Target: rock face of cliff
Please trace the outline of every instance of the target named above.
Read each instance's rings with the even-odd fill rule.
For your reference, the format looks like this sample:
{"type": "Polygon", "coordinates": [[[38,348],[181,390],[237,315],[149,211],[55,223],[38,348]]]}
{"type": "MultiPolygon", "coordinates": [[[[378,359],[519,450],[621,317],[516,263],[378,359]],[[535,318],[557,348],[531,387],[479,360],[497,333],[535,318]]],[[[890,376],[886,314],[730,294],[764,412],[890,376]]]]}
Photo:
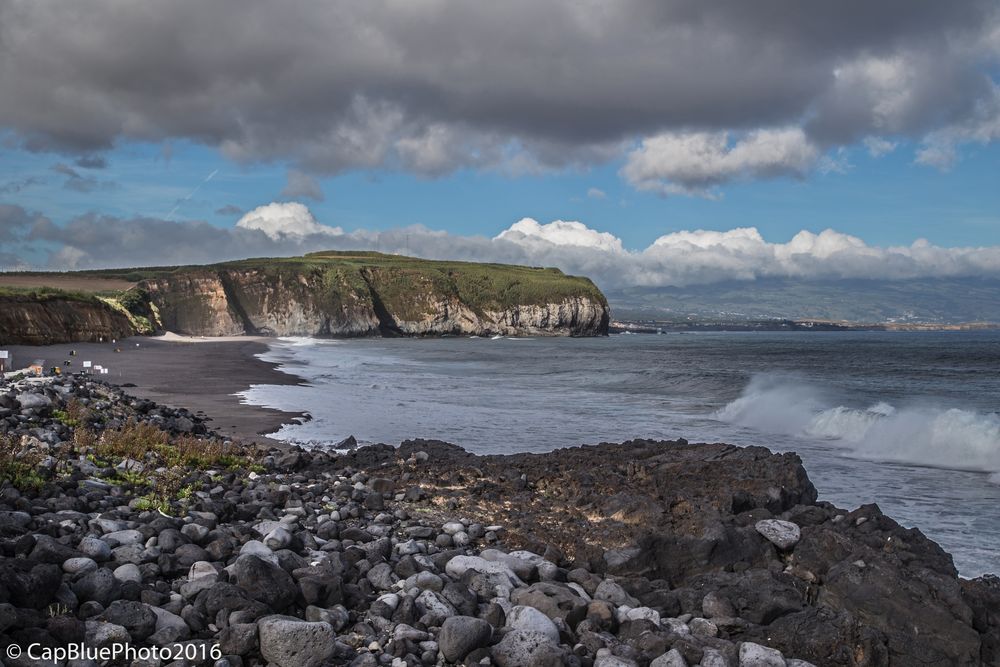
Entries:
{"type": "Polygon", "coordinates": [[[590,336],[606,334],[609,318],[607,302],[590,280],[571,277],[550,270],[451,264],[444,268],[433,262],[414,266],[412,261],[406,266],[318,264],[247,265],[242,263],[149,278],[141,284],[158,310],[161,328],[191,335],[215,336],[247,334],[282,336],[297,335],[319,336],[524,335],[555,335],[590,336]],[[542,285],[530,281],[541,277],[542,285]]]}
{"type": "Polygon", "coordinates": [[[40,300],[31,307],[29,318],[10,315],[0,325],[0,338],[12,343],[61,342],[123,336],[160,329],[197,336],[229,336],[236,335],[361,337],[365,336],[504,335],[606,336],[610,315],[605,297],[589,279],[565,275],[558,270],[502,265],[431,261],[372,253],[327,252],[296,258],[246,260],[209,266],[159,268],[144,270],[92,272],[88,274],[111,278],[127,274],[135,286],[111,300],[81,299],[60,304],[52,300],[40,300]]]}
{"type": "Polygon", "coordinates": [[[108,341],[136,334],[135,328],[127,316],[106,303],[97,299],[78,299],[54,296],[42,298],[28,295],[0,295],[0,345],[11,344],[44,345],[68,342],[96,342],[101,339],[108,341]]]}

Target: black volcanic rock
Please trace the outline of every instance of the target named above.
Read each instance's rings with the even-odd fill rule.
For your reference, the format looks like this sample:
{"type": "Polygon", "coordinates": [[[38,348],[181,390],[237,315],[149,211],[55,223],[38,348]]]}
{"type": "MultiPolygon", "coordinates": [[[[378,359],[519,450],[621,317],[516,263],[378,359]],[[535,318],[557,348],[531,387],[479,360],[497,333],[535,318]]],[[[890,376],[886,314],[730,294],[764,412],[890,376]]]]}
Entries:
{"type": "MultiPolygon", "coordinates": [[[[758,656],[792,665],[872,666],[921,664],[988,665],[1000,662],[1000,579],[961,580],[948,554],[916,529],[904,529],[871,504],[849,512],[819,501],[798,457],[757,447],[642,441],[506,456],[476,456],[448,443],[422,440],[360,448],[341,454],[293,448],[233,454],[223,466],[177,468],[183,491],[150,507],[149,482],[125,483],[112,461],[74,450],[74,429],[54,418],[72,398],[98,407],[104,419],[89,421],[89,429],[113,429],[134,419],[176,430],[205,425],[190,413],[137,402],[108,385],[66,376],[41,387],[0,383],[0,396],[45,395],[52,407],[31,423],[0,421],[22,456],[38,462],[36,485],[18,490],[7,479],[0,483],[0,632],[16,641],[159,644],[177,639],[223,646],[230,664],[262,664],[269,657],[295,661],[296,644],[273,630],[320,639],[303,659],[334,664],[480,664],[578,664],[585,665],[740,664],[758,656]],[[796,539],[765,538],[761,526],[779,528],[796,539]]],[[[156,453],[131,452],[156,470],[156,453]]]]}

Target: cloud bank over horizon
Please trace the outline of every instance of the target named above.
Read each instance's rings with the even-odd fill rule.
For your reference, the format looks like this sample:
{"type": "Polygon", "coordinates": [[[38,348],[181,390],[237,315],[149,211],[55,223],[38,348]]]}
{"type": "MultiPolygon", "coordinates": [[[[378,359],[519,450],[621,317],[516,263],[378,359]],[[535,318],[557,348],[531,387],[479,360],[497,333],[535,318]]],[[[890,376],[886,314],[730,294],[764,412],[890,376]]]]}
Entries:
{"type": "Polygon", "coordinates": [[[327,249],[372,250],[435,259],[482,261],[557,267],[568,273],[588,276],[603,288],[678,286],[770,278],[902,280],[920,278],[1000,277],[1000,246],[945,248],[920,239],[907,246],[872,246],[860,238],[830,229],[815,233],[803,229],[786,242],[767,241],[754,226],[722,231],[702,230],[676,231],[662,235],[646,248],[631,251],[612,233],[592,229],[582,222],[557,220],[545,224],[525,217],[493,237],[455,235],[418,225],[378,232],[364,229],[349,231],[319,223],[306,205],[296,202],[273,202],[246,213],[233,227],[223,228],[200,221],[174,221],[152,218],[123,218],[94,214],[81,215],[60,226],[45,216],[11,204],[0,204],[0,238],[5,250],[0,257],[0,270],[30,269],[58,270],[205,263],[259,256],[286,256],[327,249]]]}
{"type": "MultiPolygon", "coordinates": [[[[215,148],[230,159],[246,164],[282,161],[290,165],[285,197],[324,198],[314,175],[387,168],[433,178],[467,168],[521,173],[589,166],[621,160],[621,177],[635,189],[667,195],[717,196],[719,187],[732,181],[808,176],[842,146],[864,145],[876,157],[905,142],[915,145],[914,162],[945,170],[960,158],[962,146],[1000,140],[1000,8],[991,0],[806,3],[791,1],[624,0],[618,3],[514,0],[488,4],[425,0],[278,4],[259,0],[177,1],[134,6],[113,0],[71,1],[0,0],[0,123],[7,145],[77,157],[100,165],[101,153],[124,143],[184,140],[215,148]]],[[[99,189],[97,179],[68,175],[67,188],[99,189]]]]}

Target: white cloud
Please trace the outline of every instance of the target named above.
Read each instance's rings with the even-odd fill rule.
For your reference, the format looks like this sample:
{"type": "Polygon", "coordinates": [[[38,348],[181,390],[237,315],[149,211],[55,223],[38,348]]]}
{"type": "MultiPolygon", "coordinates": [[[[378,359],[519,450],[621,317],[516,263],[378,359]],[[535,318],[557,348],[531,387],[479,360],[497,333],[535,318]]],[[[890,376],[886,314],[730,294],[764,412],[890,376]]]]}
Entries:
{"type": "Polygon", "coordinates": [[[297,202],[274,202],[254,209],[242,216],[235,226],[240,229],[262,231],[273,240],[279,240],[290,237],[305,237],[311,235],[322,235],[339,236],[344,234],[342,228],[319,224],[305,205],[297,202]]]}
{"type": "Polygon", "coordinates": [[[755,228],[740,228],[724,232],[702,230],[678,232],[660,237],[647,249],[634,255],[636,269],[632,277],[636,285],[680,285],[736,279],[749,280],[768,277],[853,279],[859,278],[896,280],[923,277],[950,277],[1000,274],[1000,246],[985,247],[945,248],[932,245],[920,238],[909,246],[880,247],[867,245],[861,238],[828,229],[817,234],[803,229],[786,243],[768,243],[755,228]]]}
{"type": "MultiPolygon", "coordinates": [[[[861,238],[830,229],[815,233],[803,229],[787,242],[768,242],[754,226],[722,231],[707,230],[679,231],[661,236],[643,250],[626,250],[620,239],[611,234],[594,230],[579,222],[556,221],[545,225],[526,217],[492,239],[493,247],[476,246],[473,254],[467,258],[556,266],[570,273],[588,275],[600,285],[608,287],[639,286],[675,286],[776,277],[808,279],[905,279],[923,277],[952,277],[1000,275],[1000,246],[956,248],[943,248],[919,239],[909,246],[880,247],[867,245],[861,238]],[[503,243],[515,244],[520,255],[496,246],[503,243]]],[[[447,245],[454,236],[437,242],[447,245]]]]}
{"type": "Polygon", "coordinates": [[[607,198],[606,192],[596,187],[590,187],[587,191],[587,197],[593,199],[597,199],[602,200],[607,198]]]}
{"type": "Polygon", "coordinates": [[[731,143],[729,132],[710,132],[664,133],[644,139],[639,147],[629,153],[621,174],[637,189],[665,194],[690,194],[712,197],[712,187],[738,179],[763,178],[786,175],[803,176],[817,165],[821,152],[809,139],[800,127],[754,130],[731,143]]]}
{"type": "Polygon", "coordinates": [[[955,142],[950,140],[944,140],[940,141],[929,141],[916,152],[915,159],[915,163],[925,166],[937,168],[942,171],[947,171],[954,165],[958,158],[957,146],[955,142]]]}
{"type": "Polygon", "coordinates": [[[1000,86],[993,84],[991,97],[987,100],[982,100],[977,104],[974,114],[960,122],[931,132],[924,138],[922,146],[918,149],[915,160],[919,164],[945,170],[951,168],[957,160],[959,146],[972,143],[987,144],[1000,139],[1000,86]]]}
{"type": "Polygon", "coordinates": [[[829,229],[816,233],[803,229],[786,242],[768,242],[754,226],[727,230],[684,230],[664,234],[642,250],[629,250],[615,235],[588,227],[583,222],[558,220],[544,224],[528,217],[516,222],[493,238],[456,235],[419,226],[377,232],[363,229],[348,232],[318,223],[305,205],[296,202],[267,204],[245,215],[235,227],[221,228],[202,222],[179,222],[145,218],[123,219],[91,214],[80,216],[63,225],[17,207],[0,208],[0,222],[7,220],[12,231],[7,249],[14,252],[26,245],[49,248],[48,268],[80,268],[205,263],[249,257],[298,255],[319,249],[373,249],[434,259],[447,259],[558,267],[569,274],[590,276],[602,288],[676,286],[769,278],[902,280],[921,278],[1000,277],[1000,246],[944,248],[919,239],[905,246],[873,246],[858,237],[829,229]]]}
{"type": "Polygon", "coordinates": [[[880,137],[870,136],[865,138],[862,142],[872,157],[879,158],[892,152],[898,147],[897,143],[880,137]]]}
{"type": "Polygon", "coordinates": [[[624,252],[621,240],[609,233],[596,231],[579,222],[558,220],[547,224],[541,224],[531,218],[524,218],[499,234],[495,239],[508,241],[525,246],[537,247],[539,244],[557,246],[572,246],[595,249],[603,252],[618,253],[624,252]]]}

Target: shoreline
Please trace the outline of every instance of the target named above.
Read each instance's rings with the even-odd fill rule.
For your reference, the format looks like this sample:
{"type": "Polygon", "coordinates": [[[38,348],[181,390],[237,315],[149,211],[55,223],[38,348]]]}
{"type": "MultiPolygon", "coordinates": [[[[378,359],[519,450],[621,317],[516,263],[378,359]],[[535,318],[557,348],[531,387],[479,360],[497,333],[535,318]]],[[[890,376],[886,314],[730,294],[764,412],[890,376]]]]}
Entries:
{"type": "Polygon", "coordinates": [[[18,646],[67,644],[216,645],[230,665],[451,665],[641,667],[687,666],[882,667],[891,664],[1000,665],[1000,578],[961,578],[950,555],[918,529],[906,529],[870,503],[849,511],[821,501],[798,455],[755,446],[642,440],[565,448],[542,454],[475,455],[454,444],[421,439],[338,452],[271,447],[264,450],[210,445],[202,416],[136,399],[125,389],[75,375],[0,384],[0,633],[18,646]]]}
{"type": "Polygon", "coordinates": [[[871,503],[849,511],[821,501],[798,455],[735,445],[641,440],[565,448],[542,454],[476,455],[450,443],[428,440],[369,446],[342,453],[292,448],[197,447],[207,425],[198,414],[137,402],[122,388],[71,376],[0,384],[0,425],[6,435],[0,463],[9,480],[0,484],[0,636],[20,646],[131,643],[141,646],[218,646],[224,661],[239,665],[451,665],[641,667],[687,666],[882,667],[891,664],[1000,664],[1000,578],[961,579],[949,554],[917,529],[904,528],[871,503]]]}
{"type": "Polygon", "coordinates": [[[94,377],[123,387],[129,394],[175,408],[184,408],[206,419],[208,427],[226,437],[284,448],[286,443],[265,436],[298,419],[309,418],[305,412],[288,412],[244,403],[235,394],[258,384],[287,385],[301,384],[302,378],[277,370],[278,364],[261,360],[256,355],[267,350],[272,339],[257,337],[232,337],[221,339],[172,337],[134,337],[111,343],[70,343],[45,346],[8,346],[17,367],[23,368],[36,359],[45,359],[45,368],[64,365],[65,360],[73,361],[64,371],[79,372],[86,360],[110,369],[110,373],[94,377]]]}

